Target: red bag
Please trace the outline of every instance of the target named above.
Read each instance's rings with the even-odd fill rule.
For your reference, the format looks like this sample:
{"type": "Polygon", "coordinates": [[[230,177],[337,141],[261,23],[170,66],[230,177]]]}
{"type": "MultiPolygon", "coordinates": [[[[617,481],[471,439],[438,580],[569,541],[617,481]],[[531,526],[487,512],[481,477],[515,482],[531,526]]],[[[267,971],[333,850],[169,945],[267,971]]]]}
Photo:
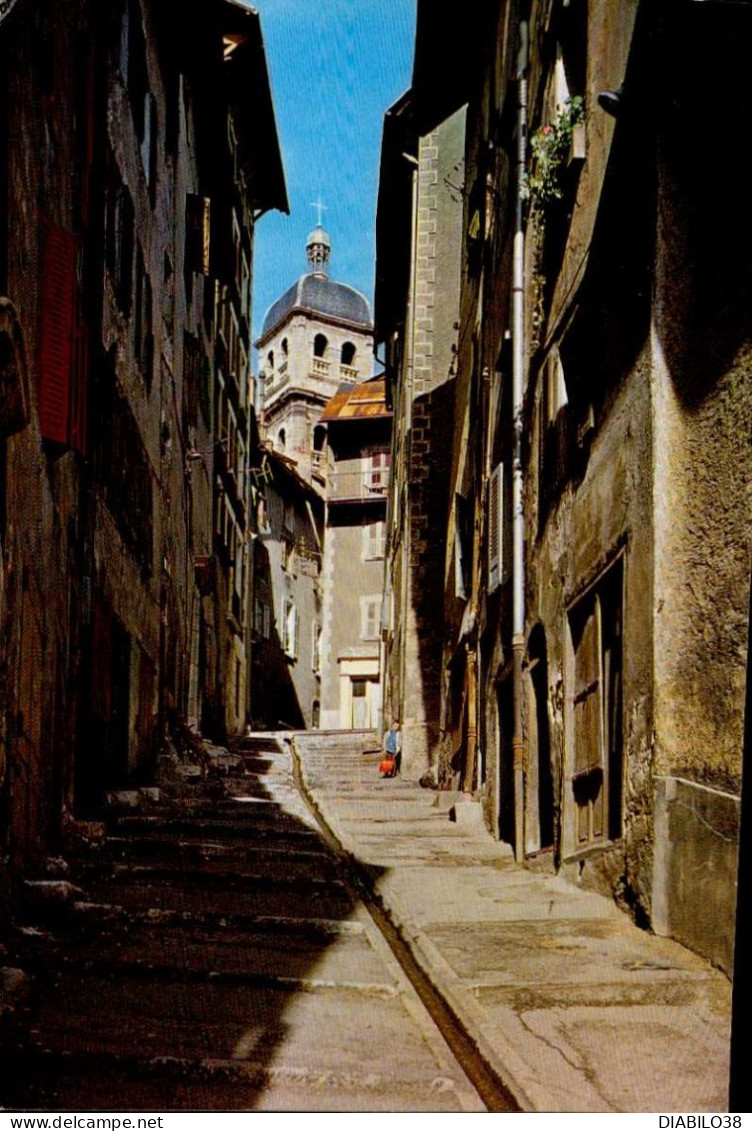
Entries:
{"type": "Polygon", "coordinates": [[[381,761],[379,765],[379,772],[386,776],[393,776],[396,768],[396,760],[394,757],[385,756],[381,761]]]}

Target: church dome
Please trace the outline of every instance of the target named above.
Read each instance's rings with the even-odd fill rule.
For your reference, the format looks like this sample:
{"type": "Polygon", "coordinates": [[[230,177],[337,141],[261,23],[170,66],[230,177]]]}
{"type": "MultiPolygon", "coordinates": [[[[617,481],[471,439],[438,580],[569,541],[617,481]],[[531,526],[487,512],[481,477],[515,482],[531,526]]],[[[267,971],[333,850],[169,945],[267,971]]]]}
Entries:
{"type": "Polygon", "coordinates": [[[368,301],[362,293],[350,286],[331,279],[327,272],[329,253],[331,245],[327,232],[319,225],[309,234],[306,247],[310,269],[278,299],[270,306],[265,315],[259,342],[263,340],[279,326],[294,309],[315,315],[343,321],[368,331],[372,329],[372,317],[368,301]]]}

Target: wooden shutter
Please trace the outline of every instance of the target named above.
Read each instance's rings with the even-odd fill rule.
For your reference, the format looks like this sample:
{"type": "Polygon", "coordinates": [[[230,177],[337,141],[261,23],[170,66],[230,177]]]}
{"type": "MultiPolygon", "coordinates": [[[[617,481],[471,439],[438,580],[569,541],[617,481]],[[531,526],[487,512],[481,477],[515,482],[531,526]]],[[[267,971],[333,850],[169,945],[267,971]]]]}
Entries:
{"type": "Polygon", "coordinates": [[[74,342],[74,350],[70,407],[69,444],[84,456],[87,451],[87,411],[88,389],[88,327],[80,316],[75,327],[74,342]]]}
{"type": "Polygon", "coordinates": [[[597,610],[596,602],[592,601],[579,626],[579,639],[575,641],[575,676],[574,699],[575,749],[575,775],[586,774],[602,766],[602,738],[600,652],[597,610]]]}
{"type": "Polygon", "coordinates": [[[43,220],[41,230],[43,245],[41,263],[42,267],[38,372],[39,420],[42,437],[63,444],[67,444],[70,412],[71,378],[74,346],[74,327],[76,240],[74,236],[49,220],[43,220]]]}
{"type": "Polygon", "coordinates": [[[210,275],[210,250],[211,204],[210,199],[196,194],[186,194],[186,249],[185,254],[186,268],[198,274],[210,275]]]}
{"type": "Polygon", "coordinates": [[[489,592],[495,590],[501,582],[503,558],[503,465],[499,464],[494,469],[489,480],[487,529],[488,539],[488,586],[489,592]]]}

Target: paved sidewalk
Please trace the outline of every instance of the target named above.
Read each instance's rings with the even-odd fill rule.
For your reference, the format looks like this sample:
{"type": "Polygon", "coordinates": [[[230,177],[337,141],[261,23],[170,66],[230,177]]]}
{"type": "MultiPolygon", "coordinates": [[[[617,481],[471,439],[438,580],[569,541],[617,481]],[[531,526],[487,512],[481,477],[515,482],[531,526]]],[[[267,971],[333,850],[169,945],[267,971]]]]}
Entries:
{"type": "Polygon", "coordinates": [[[400,779],[380,779],[377,754],[362,752],[371,744],[363,734],[309,733],[293,736],[309,795],[344,848],[373,872],[373,887],[419,962],[524,1110],[548,1112],[719,1112],[727,1109],[730,984],[721,973],[680,945],[638,929],[611,901],[553,876],[523,868],[475,822],[452,823],[439,795],[400,779]]]}

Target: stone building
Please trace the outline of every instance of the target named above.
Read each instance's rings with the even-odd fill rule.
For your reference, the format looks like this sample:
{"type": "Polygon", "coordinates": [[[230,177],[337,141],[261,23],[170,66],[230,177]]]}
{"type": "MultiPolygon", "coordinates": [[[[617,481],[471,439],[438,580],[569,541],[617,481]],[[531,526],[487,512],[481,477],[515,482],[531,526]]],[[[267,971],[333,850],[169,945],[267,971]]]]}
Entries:
{"type": "Polygon", "coordinates": [[[253,589],[249,473],[256,383],[251,373],[251,286],[254,231],[259,213],[270,208],[289,211],[257,12],[235,3],[227,9],[233,23],[227,22],[224,73],[227,109],[225,130],[218,136],[215,173],[220,206],[215,208],[213,277],[214,389],[214,565],[213,576],[216,617],[213,634],[215,667],[214,680],[219,693],[210,709],[203,712],[203,731],[221,736],[242,733],[249,719],[250,703],[250,642],[253,589]]]}
{"type": "Polygon", "coordinates": [[[320,645],[322,628],[322,558],[324,531],[324,503],[319,491],[299,474],[295,461],[277,452],[261,448],[255,531],[253,537],[254,566],[252,640],[251,715],[254,726],[277,729],[318,727],[321,703],[320,645]]]}
{"type": "Polygon", "coordinates": [[[20,2],[3,10],[0,22],[0,295],[0,555],[0,830],[3,873],[33,872],[76,817],[95,812],[105,788],[148,778],[163,736],[184,721],[199,721],[213,700],[212,718],[222,719],[223,675],[212,661],[225,609],[215,603],[213,541],[215,332],[221,307],[214,277],[232,283],[221,246],[238,193],[248,216],[286,203],[258,17],[228,0],[214,0],[186,25],[170,0],[125,0],[108,6],[80,0],[64,5],[20,2]],[[235,171],[226,141],[230,117],[244,138],[235,171]],[[234,49],[245,59],[243,82],[233,70],[234,49]]]}
{"type": "Polygon", "coordinates": [[[384,128],[377,223],[376,335],[384,354],[390,402],[394,409],[393,474],[388,529],[385,605],[385,705],[387,713],[400,718],[403,730],[402,772],[416,778],[436,764],[440,740],[442,673],[444,572],[440,561],[448,517],[456,377],[463,208],[465,114],[460,107],[445,120],[418,127],[413,98],[408,92],[388,111],[384,128]]]}
{"type": "Polygon", "coordinates": [[[384,377],[373,377],[354,386],[345,383],[328,404],[320,420],[327,428],[328,451],[325,542],[323,565],[323,629],[321,639],[321,727],[328,729],[361,729],[381,726],[381,630],[386,530],[386,502],[390,476],[392,414],[386,405],[384,377]]]}
{"type": "MultiPolygon", "coordinates": [[[[462,43],[420,2],[412,95],[417,133],[467,103],[461,284],[444,578],[442,670],[437,771],[442,781],[475,793],[495,834],[514,845],[515,852],[616,896],[640,920],[685,942],[728,970],[731,963],[749,606],[750,452],[750,228],[743,203],[751,186],[734,155],[751,113],[741,87],[751,31],[742,6],[678,2],[660,7],[542,0],[526,7],[504,2],[479,7],[462,43]],[[712,139],[713,160],[697,161],[698,138],[712,139]],[[717,210],[717,186],[723,185],[723,215],[717,210]],[[450,82],[443,62],[457,59],[450,82]]],[[[403,536],[407,525],[397,476],[392,509],[403,536]]]]}

